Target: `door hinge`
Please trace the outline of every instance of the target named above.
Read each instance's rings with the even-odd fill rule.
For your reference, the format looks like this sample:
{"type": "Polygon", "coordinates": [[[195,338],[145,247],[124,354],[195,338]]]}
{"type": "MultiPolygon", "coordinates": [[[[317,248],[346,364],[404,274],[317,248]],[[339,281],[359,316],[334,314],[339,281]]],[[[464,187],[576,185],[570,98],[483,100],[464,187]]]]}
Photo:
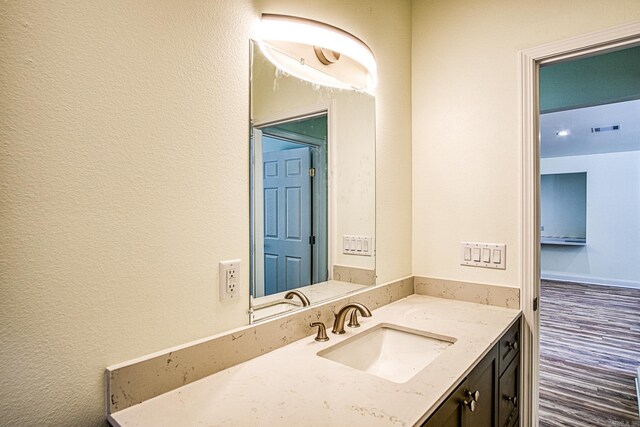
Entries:
{"type": "Polygon", "coordinates": [[[309,243],[310,245],[314,245],[316,242],[316,237],[314,236],[309,236],[309,243]]]}
{"type": "Polygon", "coordinates": [[[534,312],[538,310],[538,306],[539,302],[538,301],[538,297],[535,297],[533,301],[533,310],[534,312]]]}
{"type": "Polygon", "coordinates": [[[310,168],[309,171],[309,176],[311,177],[315,177],[316,172],[315,168],[310,168]]]}

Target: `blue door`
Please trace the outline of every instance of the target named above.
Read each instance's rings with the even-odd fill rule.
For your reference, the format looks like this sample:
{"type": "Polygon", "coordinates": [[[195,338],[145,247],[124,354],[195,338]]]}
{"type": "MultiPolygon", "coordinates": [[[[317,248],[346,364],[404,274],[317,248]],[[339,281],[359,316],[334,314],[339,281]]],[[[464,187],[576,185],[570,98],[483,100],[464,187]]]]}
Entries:
{"type": "Polygon", "coordinates": [[[311,248],[310,244],[311,228],[311,180],[309,172],[311,161],[310,148],[305,147],[287,150],[267,152],[263,153],[264,223],[264,260],[265,294],[269,295],[311,284],[311,248]]]}

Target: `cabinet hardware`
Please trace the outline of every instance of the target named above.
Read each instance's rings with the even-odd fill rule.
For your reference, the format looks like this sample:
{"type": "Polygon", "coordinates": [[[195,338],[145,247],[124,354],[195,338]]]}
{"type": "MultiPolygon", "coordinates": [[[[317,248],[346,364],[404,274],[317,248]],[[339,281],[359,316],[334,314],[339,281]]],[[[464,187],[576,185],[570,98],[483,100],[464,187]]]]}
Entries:
{"type": "Polygon", "coordinates": [[[515,406],[513,407],[517,407],[517,396],[509,397],[511,396],[505,396],[505,399],[510,402],[515,406]]]}
{"type": "Polygon", "coordinates": [[[477,402],[479,400],[479,396],[480,396],[479,390],[474,391],[476,392],[466,391],[466,396],[477,402]]]}
{"type": "Polygon", "coordinates": [[[463,404],[469,408],[471,412],[475,412],[477,405],[476,401],[472,399],[470,400],[465,400],[464,399],[463,404]]]}
{"type": "Polygon", "coordinates": [[[515,341],[511,343],[507,342],[506,345],[510,350],[518,350],[518,341],[515,341]]]}

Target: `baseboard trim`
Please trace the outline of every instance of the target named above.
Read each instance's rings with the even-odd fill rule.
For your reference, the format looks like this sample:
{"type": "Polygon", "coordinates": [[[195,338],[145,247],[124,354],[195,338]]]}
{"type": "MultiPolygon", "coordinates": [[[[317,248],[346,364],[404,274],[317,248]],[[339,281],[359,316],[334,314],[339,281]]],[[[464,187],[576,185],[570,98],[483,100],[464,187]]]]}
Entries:
{"type": "Polygon", "coordinates": [[[640,366],[638,369],[638,375],[635,379],[636,387],[636,391],[638,403],[638,414],[640,418],[640,366]]]}
{"type": "Polygon", "coordinates": [[[547,273],[543,271],[541,274],[541,279],[546,280],[564,281],[564,282],[589,284],[619,287],[638,289],[640,289],[640,282],[627,280],[611,279],[607,279],[595,277],[567,275],[547,273]]]}

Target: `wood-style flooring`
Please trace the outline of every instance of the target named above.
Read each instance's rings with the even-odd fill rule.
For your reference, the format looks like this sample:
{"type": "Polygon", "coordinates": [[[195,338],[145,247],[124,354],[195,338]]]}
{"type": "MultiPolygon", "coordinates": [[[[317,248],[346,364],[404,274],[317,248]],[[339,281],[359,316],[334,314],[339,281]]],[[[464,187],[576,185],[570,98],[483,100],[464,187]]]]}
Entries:
{"type": "Polygon", "coordinates": [[[541,285],[540,314],[540,427],[557,426],[604,426],[609,427],[640,426],[634,378],[640,365],[640,289],[635,289],[570,283],[544,280],[541,285]]]}

